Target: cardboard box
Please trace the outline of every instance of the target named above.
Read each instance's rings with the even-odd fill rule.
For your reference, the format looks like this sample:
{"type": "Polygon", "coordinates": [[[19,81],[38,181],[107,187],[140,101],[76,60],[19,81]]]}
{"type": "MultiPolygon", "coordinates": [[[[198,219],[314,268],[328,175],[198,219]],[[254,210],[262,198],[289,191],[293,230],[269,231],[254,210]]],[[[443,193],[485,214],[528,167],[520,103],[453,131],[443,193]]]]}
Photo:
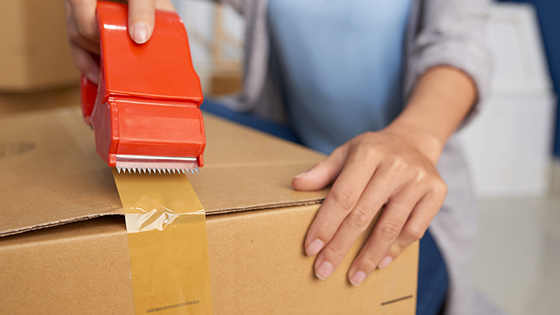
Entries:
{"type": "Polygon", "coordinates": [[[81,101],[80,86],[70,86],[68,87],[23,93],[9,92],[0,92],[0,116],[2,116],[19,113],[30,112],[41,110],[65,107],[73,107],[81,101]]]}
{"type": "MultiPolygon", "coordinates": [[[[346,274],[351,261],[364,242],[368,231],[356,243],[338,270],[326,281],[317,280],[313,272],[313,257],[304,256],[303,242],[308,227],[327,192],[296,192],[290,186],[291,178],[325,157],[307,149],[206,114],[205,120],[208,144],[205,156],[206,164],[199,175],[188,177],[206,210],[213,306],[214,314],[415,314],[418,255],[418,242],[411,246],[385,270],[376,270],[359,288],[348,284],[346,274]]],[[[134,314],[134,308],[127,237],[122,208],[113,180],[111,171],[95,153],[92,131],[83,123],[78,110],[73,108],[18,115],[0,119],[0,269],[0,312],[8,314],[134,314]]]]}
{"type": "Polygon", "coordinates": [[[243,86],[243,77],[241,71],[231,71],[227,72],[221,72],[213,73],[211,77],[211,90],[210,95],[215,96],[225,96],[234,94],[238,93],[242,90],[243,86]]]}
{"type": "Polygon", "coordinates": [[[73,63],[68,43],[66,38],[64,4],[64,0],[1,0],[0,5],[0,54],[0,91],[26,91],[79,83],[79,72],[73,63]]]}

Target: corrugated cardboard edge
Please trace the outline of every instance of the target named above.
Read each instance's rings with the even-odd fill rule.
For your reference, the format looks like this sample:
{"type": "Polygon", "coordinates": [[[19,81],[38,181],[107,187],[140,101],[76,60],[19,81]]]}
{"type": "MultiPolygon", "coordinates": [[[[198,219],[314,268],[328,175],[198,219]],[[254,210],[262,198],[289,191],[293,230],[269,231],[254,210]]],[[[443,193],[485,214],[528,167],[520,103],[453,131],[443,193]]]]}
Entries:
{"type": "Polygon", "coordinates": [[[323,199],[311,199],[309,200],[301,200],[297,202],[280,202],[272,204],[268,204],[256,205],[248,207],[231,208],[221,209],[217,209],[206,211],[206,215],[224,214],[238,212],[258,210],[282,208],[300,206],[304,206],[322,203],[323,199]]]}
{"type": "MultiPolygon", "coordinates": [[[[28,227],[18,229],[8,230],[0,234],[0,238],[32,231],[50,228],[82,221],[85,221],[101,217],[112,216],[124,216],[124,212],[122,207],[121,207],[110,210],[105,213],[100,213],[92,215],[81,216],[63,220],[30,226],[28,227]]],[[[265,204],[255,205],[248,207],[227,208],[221,209],[217,209],[206,211],[206,215],[212,215],[223,214],[247,211],[284,208],[298,206],[304,206],[322,203],[323,199],[310,199],[308,200],[302,200],[295,202],[281,202],[270,204],[265,204]]]]}
{"type": "Polygon", "coordinates": [[[32,231],[50,228],[82,221],[84,221],[101,217],[110,216],[124,216],[124,213],[120,214],[121,213],[115,213],[119,210],[122,211],[122,208],[117,208],[114,213],[102,213],[91,215],[76,217],[69,219],[61,220],[47,223],[43,224],[39,224],[27,227],[16,229],[8,230],[0,234],[0,238],[19,234],[32,231]]]}

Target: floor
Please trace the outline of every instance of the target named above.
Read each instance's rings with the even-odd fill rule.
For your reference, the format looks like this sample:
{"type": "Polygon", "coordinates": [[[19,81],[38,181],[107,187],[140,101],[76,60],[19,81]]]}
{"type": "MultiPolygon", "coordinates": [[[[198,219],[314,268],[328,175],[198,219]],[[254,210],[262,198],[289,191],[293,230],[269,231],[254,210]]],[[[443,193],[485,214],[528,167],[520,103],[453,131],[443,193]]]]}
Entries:
{"type": "Polygon", "coordinates": [[[479,200],[480,216],[479,235],[475,260],[475,282],[479,289],[494,303],[508,313],[513,315],[546,314],[560,314],[560,161],[555,161],[553,169],[553,186],[551,196],[547,198],[527,198],[496,200],[479,200]]]}

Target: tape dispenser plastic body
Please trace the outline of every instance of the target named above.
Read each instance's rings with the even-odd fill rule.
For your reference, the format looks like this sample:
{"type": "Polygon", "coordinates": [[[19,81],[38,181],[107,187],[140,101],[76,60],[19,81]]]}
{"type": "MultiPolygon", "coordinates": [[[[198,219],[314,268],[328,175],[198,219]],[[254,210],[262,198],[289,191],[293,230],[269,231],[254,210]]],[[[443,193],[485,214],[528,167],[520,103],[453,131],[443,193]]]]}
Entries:
{"type": "Polygon", "coordinates": [[[206,143],[203,118],[199,108],[203,100],[203,96],[199,79],[192,65],[187,35],[181,19],[175,12],[156,11],[155,28],[151,37],[147,43],[139,45],[132,41],[127,30],[128,7],[123,4],[100,1],[97,6],[97,15],[101,48],[99,84],[97,86],[82,76],[82,107],[84,119],[94,130],[97,153],[111,167],[132,172],[198,172],[198,168],[203,166],[203,154],[206,143]]]}

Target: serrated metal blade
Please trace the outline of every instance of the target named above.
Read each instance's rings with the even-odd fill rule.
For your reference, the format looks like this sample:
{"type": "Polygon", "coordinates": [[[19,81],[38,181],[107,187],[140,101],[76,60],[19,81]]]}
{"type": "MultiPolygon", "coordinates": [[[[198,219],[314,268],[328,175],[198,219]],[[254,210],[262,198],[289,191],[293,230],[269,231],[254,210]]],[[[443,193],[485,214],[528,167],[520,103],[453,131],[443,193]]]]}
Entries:
{"type": "Polygon", "coordinates": [[[197,169],[167,169],[145,168],[140,169],[134,168],[126,168],[118,167],[117,169],[118,173],[127,173],[132,174],[136,173],[141,174],[193,174],[199,174],[199,170],[197,169]]]}
{"type": "Polygon", "coordinates": [[[159,174],[195,174],[199,174],[197,157],[174,157],[152,156],[130,155],[117,155],[116,167],[118,172],[130,173],[159,174]]]}

